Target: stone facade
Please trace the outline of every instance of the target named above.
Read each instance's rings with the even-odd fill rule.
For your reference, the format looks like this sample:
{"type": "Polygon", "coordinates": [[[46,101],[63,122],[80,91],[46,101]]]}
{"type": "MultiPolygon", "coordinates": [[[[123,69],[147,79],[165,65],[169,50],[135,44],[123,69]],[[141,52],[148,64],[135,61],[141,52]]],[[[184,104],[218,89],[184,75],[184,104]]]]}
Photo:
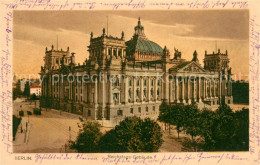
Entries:
{"type": "MultiPolygon", "coordinates": [[[[45,66],[43,66],[40,73],[43,79],[42,90],[41,107],[46,107],[83,115],[87,120],[112,121],[116,124],[127,116],[149,117],[155,119],[159,116],[159,105],[164,101],[170,104],[189,104],[193,102],[202,103],[213,105],[222,102],[229,104],[233,103],[231,81],[228,81],[231,75],[231,70],[226,62],[218,62],[219,58],[223,59],[224,54],[218,53],[213,56],[220,66],[213,67],[209,67],[213,60],[211,55],[206,54],[204,61],[204,69],[200,64],[195,50],[192,61],[187,61],[181,57],[182,55],[180,51],[176,49],[174,56],[171,60],[169,51],[165,46],[163,50],[159,45],[152,41],[148,40],[144,33],[144,29],[139,18],[133,38],[126,42],[123,31],[120,38],[108,36],[104,28],[101,36],[94,38],[91,32],[90,45],[88,46],[89,58],[82,64],[75,65],[75,53],[69,54],[69,47],[67,51],[59,50],[54,50],[53,45],[51,51],[46,48],[45,59],[45,66]]],[[[226,54],[223,61],[229,61],[226,54]]]]}

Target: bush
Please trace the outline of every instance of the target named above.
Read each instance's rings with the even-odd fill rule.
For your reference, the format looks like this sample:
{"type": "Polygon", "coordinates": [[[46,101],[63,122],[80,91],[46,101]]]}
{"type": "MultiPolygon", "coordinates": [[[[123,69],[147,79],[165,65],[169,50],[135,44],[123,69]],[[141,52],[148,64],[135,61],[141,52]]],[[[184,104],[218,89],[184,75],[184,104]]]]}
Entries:
{"type": "Polygon", "coordinates": [[[41,115],[41,110],[37,108],[34,108],[33,114],[34,113],[36,115],[41,115]]]}
{"type": "Polygon", "coordinates": [[[98,147],[100,138],[102,135],[99,128],[101,126],[97,123],[93,122],[86,122],[82,121],[81,124],[82,125],[78,125],[80,129],[79,132],[79,134],[75,142],[71,142],[71,149],[75,149],[79,152],[84,153],[93,153],[98,151],[98,147]]]}
{"type": "Polygon", "coordinates": [[[24,116],[24,111],[22,110],[20,111],[19,112],[19,116],[24,116]]]}
{"type": "Polygon", "coordinates": [[[32,112],[31,111],[27,111],[27,115],[32,115],[32,112]]]}
{"type": "Polygon", "coordinates": [[[101,136],[100,142],[99,149],[100,147],[100,152],[154,152],[158,151],[163,142],[162,138],[162,134],[160,126],[155,122],[147,118],[143,120],[139,118],[135,117],[128,117],[124,119],[126,120],[121,121],[120,124],[113,129],[111,130],[102,137],[101,136]]]}
{"type": "Polygon", "coordinates": [[[21,122],[21,118],[17,118],[14,114],[13,117],[13,140],[15,140],[15,137],[17,132],[18,126],[19,126],[21,122]]]}

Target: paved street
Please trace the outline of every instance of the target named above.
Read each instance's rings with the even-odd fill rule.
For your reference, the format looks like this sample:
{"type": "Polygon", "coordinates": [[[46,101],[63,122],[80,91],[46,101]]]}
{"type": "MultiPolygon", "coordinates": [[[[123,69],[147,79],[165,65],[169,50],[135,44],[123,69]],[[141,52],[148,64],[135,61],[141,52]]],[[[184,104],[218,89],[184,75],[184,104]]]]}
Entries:
{"type": "MultiPolygon", "coordinates": [[[[44,108],[42,111],[42,115],[36,116],[38,115],[32,115],[28,118],[26,110],[32,111],[34,106],[27,103],[21,102],[14,102],[14,108],[18,108],[19,108],[22,103],[22,108],[25,112],[25,116],[22,117],[22,121],[17,133],[16,138],[14,142],[14,152],[25,152],[29,153],[44,152],[60,152],[60,150],[67,141],[71,138],[71,140],[75,140],[77,135],[78,129],[77,123],[79,122],[79,115],[70,114],[64,113],[60,114],[57,110],[49,110],[46,112],[44,108]],[[26,123],[29,119],[28,134],[26,135],[26,123]],[[21,125],[24,130],[22,134],[20,129],[21,125]],[[29,139],[26,141],[25,135],[29,139]],[[71,131],[69,131],[69,127],[71,127],[71,131]]],[[[14,113],[16,110],[14,109],[14,113]]]]}
{"type": "MultiPolygon", "coordinates": [[[[71,137],[71,140],[75,140],[79,129],[77,123],[79,123],[79,119],[80,115],[73,114],[64,112],[60,113],[58,110],[42,109],[42,115],[35,115],[27,116],[27,111],[33,112],[33,108],[35,107],[35,102],[23,102],[23,99],[17,99],[14,103],[14,114],[18,115],[19,110],[23,110],[25,114],[18,129],[14,143],[14,153],[45,153],[64,152],[64,145],[71,137]],[[26,132],[26,130],[26,123],[28,128],[26,132]],[[69,132],[69,126],[72,129],[69,132]],[[23,132],[20,131],[22,126],[23,132]]],[[[164,126],[163,123],[159,123],[162,128],[163,132],[163,138],[164,142],[159,151],[160,152],[178,152],[182,151],[181,138],[189,136],[182,133],[180,133],[180,139],[177,139],[177,133],[175,129],[171,129],[171,135],[168,134],[168,130],[164,130],[164,126]]],[[[104,133],[112,128],[101,127],[101,132],[104,133]]],[[[242,107],[246,107],[246,105],[233,105],[232,108],[237,107],[241,109],[242,107]]],[[[36,102],[36,107],[39,107],[39,102],[36,102]]]]}

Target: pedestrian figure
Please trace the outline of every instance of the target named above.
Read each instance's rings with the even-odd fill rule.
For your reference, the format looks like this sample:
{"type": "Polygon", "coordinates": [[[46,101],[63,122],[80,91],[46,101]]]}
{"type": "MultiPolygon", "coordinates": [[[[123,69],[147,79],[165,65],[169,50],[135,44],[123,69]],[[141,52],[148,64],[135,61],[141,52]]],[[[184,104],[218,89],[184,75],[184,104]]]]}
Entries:
{"type": "Polygon", "coordinates": [[[23,130],[21,125],[21,133],[23,133],[23,130]]]}

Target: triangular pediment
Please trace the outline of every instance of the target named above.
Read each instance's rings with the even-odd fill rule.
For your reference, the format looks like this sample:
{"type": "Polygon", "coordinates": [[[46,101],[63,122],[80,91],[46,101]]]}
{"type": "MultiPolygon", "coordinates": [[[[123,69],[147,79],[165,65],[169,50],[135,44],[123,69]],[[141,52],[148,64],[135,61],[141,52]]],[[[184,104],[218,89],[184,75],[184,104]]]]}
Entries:
{"type": "Polygon", "coordinates": [[[187,72],[191,73],[190,72],[194,73],[205,72],[205,70],[200,66],[201,65],[196,62],[193,61],[191,62],[186,65],[182,67],[178,68],[177,72],[187,72]]]}

